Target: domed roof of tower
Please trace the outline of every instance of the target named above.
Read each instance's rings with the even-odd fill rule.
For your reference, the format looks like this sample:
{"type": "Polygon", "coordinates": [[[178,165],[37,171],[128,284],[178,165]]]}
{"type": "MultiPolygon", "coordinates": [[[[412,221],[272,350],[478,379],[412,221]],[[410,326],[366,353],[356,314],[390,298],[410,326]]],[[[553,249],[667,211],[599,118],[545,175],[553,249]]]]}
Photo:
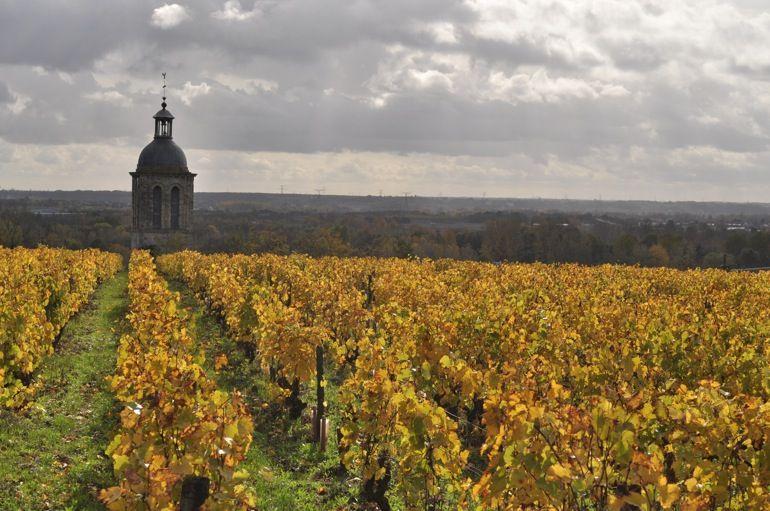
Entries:
{"type": "Polygon", "coordinates": [[[137,171],[154,171],[177,172],[189,172],[186,157],[182,149],[170,138],[156,138],[145,147],[140,154],[137,166],[137,171]]]}
{"type": "Polygon", "coordinates": [[[137,172],[157,172],[172,173],[189,172],[186,157],[182,149],[172,140],[172,124],[174,117],[166,108],[165,96],[161,108],[153,117],[155,121],[155,131],[154,140],[145,147],[140,154],[137,165],[137,172]]]}

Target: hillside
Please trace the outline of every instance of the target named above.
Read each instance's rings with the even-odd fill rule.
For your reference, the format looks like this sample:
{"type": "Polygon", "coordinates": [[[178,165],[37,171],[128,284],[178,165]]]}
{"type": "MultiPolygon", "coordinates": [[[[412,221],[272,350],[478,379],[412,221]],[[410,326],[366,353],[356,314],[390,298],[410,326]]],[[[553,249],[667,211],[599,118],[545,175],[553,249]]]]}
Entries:
{"type": "MultiPolygon", "coordinates": [[[[251,211],[256,210],[289,211],[358,212],[398,212],[449,213],[496,212],[526,211],[530,212],[584,214],[582,213],[640,216],[652,218],[677,217],[770,216],[770,203],[703,202],[687,201],[678,202],[591,200],[528,198],[504,198],[401,196],[369,196],[251,193],[195,192],[195,208],[201,210],[251,211]]],[[[28,200],[44,204],[54,204],[60,202],[75,203],[90,207],[128,208],[131,204],[130,191],[96,191],[86,190],[66,191],[0,190],[0,200],[28,200]]]]}

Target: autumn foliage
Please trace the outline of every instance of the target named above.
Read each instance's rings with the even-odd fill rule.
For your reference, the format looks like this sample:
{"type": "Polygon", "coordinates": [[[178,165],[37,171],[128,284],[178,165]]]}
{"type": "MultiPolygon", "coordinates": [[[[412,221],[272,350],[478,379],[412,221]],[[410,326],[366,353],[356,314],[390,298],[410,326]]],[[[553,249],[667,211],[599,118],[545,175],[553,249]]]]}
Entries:
{"type": "Polygon", "coordinates": [[[204,255],[186,251],[159,259],[160,268],[185,281],[221,315],[232,335],[253,348],[257,360],[268,372],[304,383],[312,377],[314,347],[320,344],[333,354],[340,383],[340,453],[347,468],[361,475],[365,497],[375,501],[383,499],[383,484],[411,509],[470,508],[496,510],[758,510],[770,508],[770,306],[770,275],[610,266],[494,264],[440,260],[204,255]]]}

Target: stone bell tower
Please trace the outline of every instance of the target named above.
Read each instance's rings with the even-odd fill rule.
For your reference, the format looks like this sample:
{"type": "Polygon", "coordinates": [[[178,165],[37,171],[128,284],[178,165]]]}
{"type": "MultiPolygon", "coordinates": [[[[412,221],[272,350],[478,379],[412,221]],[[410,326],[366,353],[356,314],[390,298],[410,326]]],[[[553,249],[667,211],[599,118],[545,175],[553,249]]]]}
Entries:
{"type": "Polygon", "coordinates": [[[132,232],[131,245],[132,249],[145,248],[165,249],[170,248],[182,248],[190,244],[193,210],[193,182],[196,175],[189,171],[185,154],[172,138],[172,131],[174,116],[166,109],[165,78],[164,74],[162,109],[154,115],[154,139],[141,152],[135,172],[131,172],[132,180],[132,232]]]}

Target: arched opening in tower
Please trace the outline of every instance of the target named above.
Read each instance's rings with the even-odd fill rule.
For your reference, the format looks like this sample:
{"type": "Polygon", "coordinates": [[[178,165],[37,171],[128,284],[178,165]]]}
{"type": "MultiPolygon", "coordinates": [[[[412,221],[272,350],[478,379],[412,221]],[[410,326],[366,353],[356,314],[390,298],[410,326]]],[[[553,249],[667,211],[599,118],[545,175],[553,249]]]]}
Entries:
{"type": "Polygon", "coordinates": [[[175,186],[171,191],[171,229],[180,229],[180,192],[179,188],[175,186]]]}
{"type": "Polygon", "coordinates": [[[153,188],[152,205],[152,221],[154,229],[161,229],[162,225],[162,190],[160,186],[156,186],[153,188]]]}

